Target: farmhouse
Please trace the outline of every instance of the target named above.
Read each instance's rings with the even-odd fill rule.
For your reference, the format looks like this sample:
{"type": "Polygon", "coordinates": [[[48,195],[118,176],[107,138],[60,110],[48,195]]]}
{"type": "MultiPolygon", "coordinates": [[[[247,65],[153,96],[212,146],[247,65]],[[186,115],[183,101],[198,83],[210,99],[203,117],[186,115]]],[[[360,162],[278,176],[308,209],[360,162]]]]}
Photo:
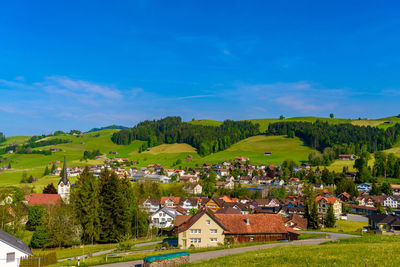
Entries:
{"type": "Polygon", "coordinates": [[[202,186],[199,184],[186,184],[183,186],[183,190],[189,194],[195,195],[203,193],[202,192],[202,186]]]}
{"type": "Polygon", "coordinates": [[[374,232],[380,234],[388,232],[396,233],[400,233],[400,218],[396,216],[391,215],[379,214],[372,214],[368,216],[368,218],[369,226],[371,230],[374,230],[374,232]]]}
{"type": "Polygon", "coordinates": [[[354,154],[339,154],[339,159],[342,160],[353,160],[354,158],[354,154]]]}
{"type": "Polygon", "coordinates": [[[12,267],[13,266],[18,267],[21,258],[28,256],[34,256],[31,250],[24,242],[17,238],[1,230],[0,231],[0,266],[8,266],[12,267]]]}
{"type": "MultiPolygon", "coordinates": [[[[192,216],[185,216],[176,226],[175,230],[178,235],[178,243],[184,250],[193,245],[195,247],[205,247],[216,246],[225,242],[233,243],[256,242],[262,242],[282,240],[290,240],[297,239],[299,234],[290,228],[285,226],[280,215],[272,214],[216,214],[205,208],[192,216]]],[[[179,217],[177,215],[177,222],[179,217]]]]}

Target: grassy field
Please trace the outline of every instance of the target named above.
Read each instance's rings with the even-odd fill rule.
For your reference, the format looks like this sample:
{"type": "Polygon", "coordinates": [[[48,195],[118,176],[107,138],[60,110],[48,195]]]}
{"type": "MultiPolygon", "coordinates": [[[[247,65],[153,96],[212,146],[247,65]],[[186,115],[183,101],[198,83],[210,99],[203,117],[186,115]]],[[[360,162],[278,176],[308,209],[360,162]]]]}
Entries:
{"type": "MultiPolygon", "coordinates": [[[[107,263],[125,262],[129,261],[140,260],[147,256],[160,255],[170,253],[183,251],[179,249],[172,249],[165,251],[155,251],[155,246],[153,245],[148,247],[136,248],[139,250],[150,250],[148,251],[136,251],[135,253],[114,258],[110,258],[107,263]]],[[[215,247],[198,248],[194,248],[183,250],[191,254],[205,252],[210,251],[221,250],[231,248],[235,248],[252,246],[270,243],[277,243],[276,241],[274,242],[259,242],[245,243],[226,245],[222,245],[215,247]]],[[[105,259],[106,255],[102,255],[100,256],[92,257],[85,260],[85,266],[89,266],[106,264],[105,259]]],[[[62,258],[66,258],[65,255],[71,255],[66,257],[78,256],[82,254],[82,248],[77,248],[77,250],[73,249],[69,250],[67,248],[66,252],[61,252],[63,256],[62,258]]],[[[324,234],[315,233],[308,234],[300,234],[301,240],[322,237],[326,235],[324,234]]],[[[76,266],[77,262],[76,259],[70,263],[69,261],[65,262],[61,262],[57,264],[51,266],[76,266]]],[[[86,245],[85,250],[86,252],[86,245]]]]}
{"type": "Polygon", "coordinates": [[[211,266],[215,267],[220,266],[240,266],[244,263],[248,266],[271,266],[275,267],[280,266],[348,266],[398,266],[398,258],[397,254],[400,253],[400,236],[365,235],[364,237],[345,239],[334,242],[329,242],[321,245],[307,246],[282,247],[260,250],[203,261],[193,263],[185,266],[200,266],[204,267],[211,266]]]}
{"type": "Polygon", "coordinates": [[[368,222],[349,221],[339,220],[337,221],[336,222],[336,227],[332,228],[325,228],[325,231],[330,232],[335,232],[354,233],[360,233],[360,229],[363,229],[364,226],[368,226],[368,222]]]}
{"type": "Polygon", "coordinates": [[[150,151],[147,151],[143,152],[144,155],[149,154],[153,155],[163,153],[168,153],[166,154],[173,153],[196,153],[196,149],[191,146],[187,144],[182,143],[180,144],[177,143],[173,144],[163,144],[158,146],[152,147],[150,151]]]}
{"type": "Polygon", "coordinates": [[[280,164],[287,159],[292,159],[298,162],[306,161],[310,152],[316,151],[304,145],[302,141],[297,138],[288,138],[284,136],[265,136],[261,135],[248,138],[237,143],[226,150],[205,157],[200,159],[201,162],[205,162],[212,163],[221,162],[225,160],[233,159],[238,156],[242,156],[249,157],[251,162],[255,164],[280,164]],[[272,156],[265,156],[264,151],[272,151],[272,156]]]}
{"type": "Polygon", "coordinates": [[[211,126],[218,126],[222,124],[224,122],[220,121],[212,120],[205,119],[200,120],[188,121],[188,123],[190,123],[194,125],[211,126]]]}

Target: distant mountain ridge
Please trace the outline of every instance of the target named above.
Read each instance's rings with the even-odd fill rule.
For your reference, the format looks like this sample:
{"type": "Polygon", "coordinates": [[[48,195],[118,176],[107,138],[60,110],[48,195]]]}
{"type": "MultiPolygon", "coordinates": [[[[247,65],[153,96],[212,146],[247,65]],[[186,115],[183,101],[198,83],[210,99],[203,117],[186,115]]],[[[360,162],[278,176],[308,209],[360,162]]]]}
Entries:
{"type": "Polygon", "coordinates": [[[100,131],[104,130],[113,129],[123,130],[124,129],[131,129],[128,127],[117,125],[111,125],[109,126],[97,128],[92,128],[91,130],[87,131],[87,133],[100,131]]]}

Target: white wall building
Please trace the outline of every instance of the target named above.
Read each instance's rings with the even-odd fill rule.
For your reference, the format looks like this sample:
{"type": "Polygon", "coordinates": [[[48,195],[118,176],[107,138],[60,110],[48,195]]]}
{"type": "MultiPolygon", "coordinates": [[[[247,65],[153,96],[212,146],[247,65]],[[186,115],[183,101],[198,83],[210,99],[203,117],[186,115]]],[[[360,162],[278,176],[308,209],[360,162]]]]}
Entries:
{"type": "Polygon", "coordinates": [[[9,267],[18,267],[22,257],[25,257],[33,254],[31,250],[24,242],[9,234],[5,232],[0,230],[0,266],[9,267]]]}

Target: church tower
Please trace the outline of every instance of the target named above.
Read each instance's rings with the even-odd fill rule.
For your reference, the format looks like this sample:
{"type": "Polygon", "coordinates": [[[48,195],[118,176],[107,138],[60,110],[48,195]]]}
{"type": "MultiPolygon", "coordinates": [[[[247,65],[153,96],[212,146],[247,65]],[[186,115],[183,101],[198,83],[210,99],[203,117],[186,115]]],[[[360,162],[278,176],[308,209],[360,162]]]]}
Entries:
{"type": "Polygon", "coordinates": [[[67,177],[68,176],[67,172],[66,163],[66,159],[64,155],[64,162],[62,176],[58,184],[58,193],[64,202],[68,204],[69,203],[70,195],[70,186],[71,188],[70,182],[67,177]]]}

